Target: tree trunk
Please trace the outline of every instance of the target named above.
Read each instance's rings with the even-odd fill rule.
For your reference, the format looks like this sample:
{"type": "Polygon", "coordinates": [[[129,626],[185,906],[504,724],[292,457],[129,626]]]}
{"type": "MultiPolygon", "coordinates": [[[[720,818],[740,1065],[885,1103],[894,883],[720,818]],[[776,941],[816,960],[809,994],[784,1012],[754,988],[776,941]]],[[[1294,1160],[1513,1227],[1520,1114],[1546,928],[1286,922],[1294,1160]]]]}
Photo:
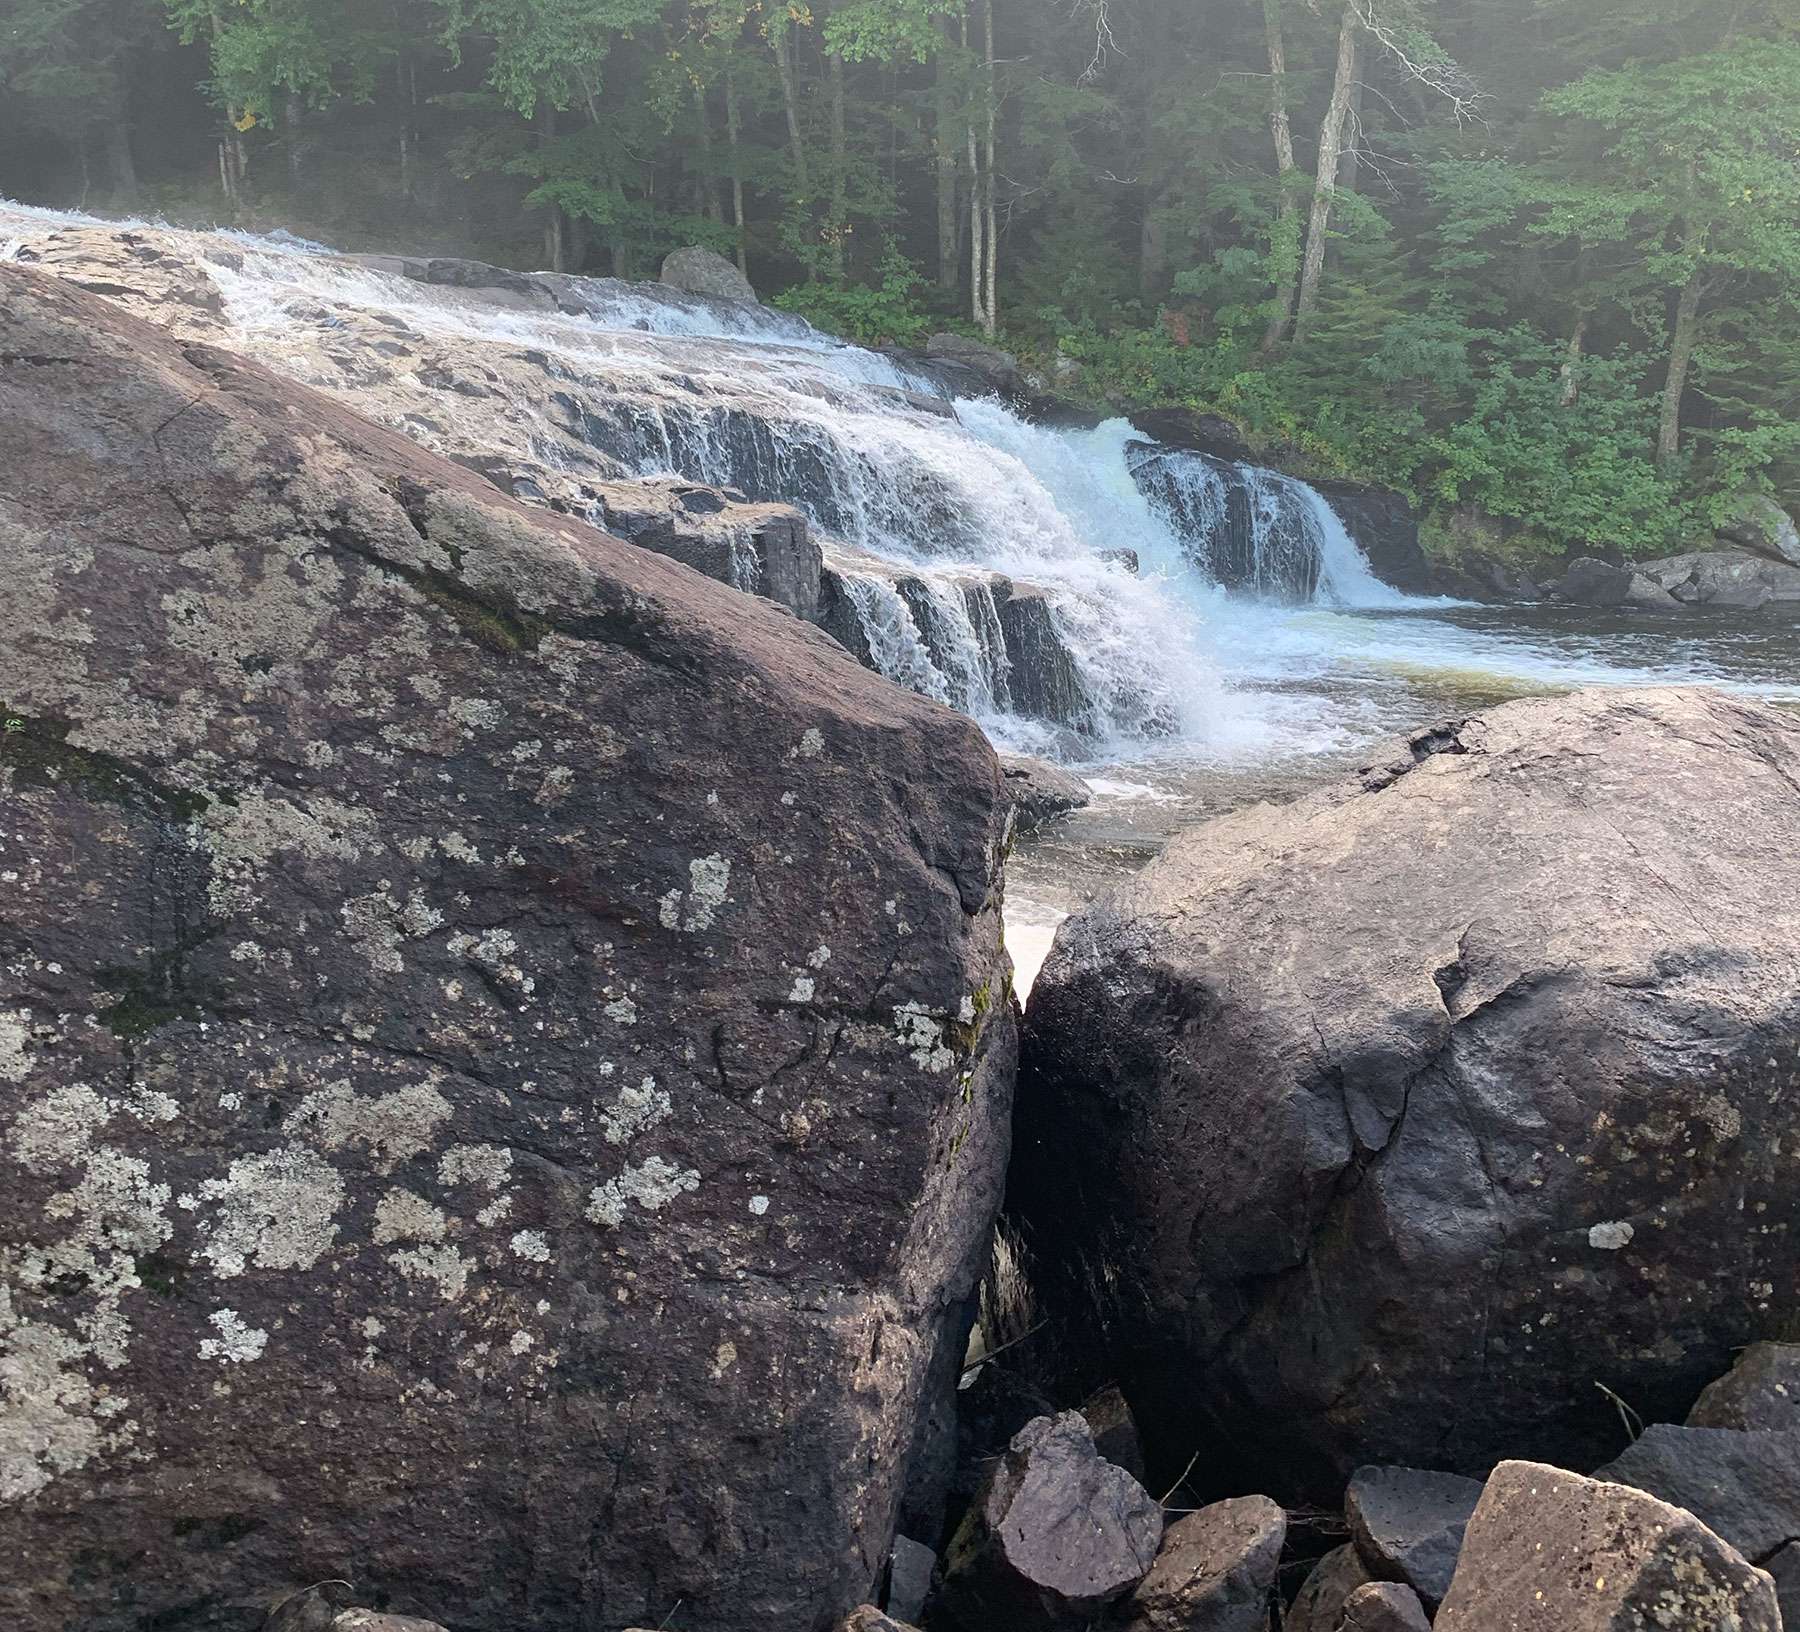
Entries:
{"type": "Polygon", "coordinates": [[[1146,0],[1142,25],[1142,70],[1138,85],[1139,117],[1138,151],[1142,174],[1139,227],[1139,281],[1141,294],[1148,300],[1160,296],[1168,286],[1166,227],[1161,216],[1164,171],[1158,157],[1162,150],[1155,125],[1161,101],[1166,65],[1172,55],[1168,10],[1162,0],[1146,0]]]}
{"type": "Polygon", "coordinates": [[[846,244],[849,228],[847,218],[847,140],[845,98],[845,64],[841,53],[832,52],[828,58],[828,74],[830,109],[830,153],[831,167],[829,236],[834,274],[841,280],[845,270],[846,244]]]}
{"type": "Polygon", "coordinates": [[[792,25],[786,25],[770,42],[776,62],[783,96],[786,122],[795,174],[797,196],[803,203],[810,197],[811,190],[808,164],[800,122],[797,79],[791,49],[792,25]]]}
{"type": "Polygon", "coordinates": [[[998,107],[994,37],[993,0],[985,0],[984,11],[987,110],[984,153],[985,171],[983,186],[987,236],[984,258],[985,280],[982,323],[985,334],[992,340],[997,331],[997,244],[996,165],[998,107]]]}
{"type": "Polygon", "coordinates": [[[948,17],[940,19],[942,44],[937,55],[935,78],[935,166],[937,221],[938,285],[953,295],[959,287],[960,233],[957,203],[958,171],[955,124],[954,84],[949,55],[953,43],[948,17]]]}
{"type": "Polygon", "coordinates": [[[301,188],[302,170],[301,136],[304,115],[302,99],[298,93],[290,89],[284,97],[285,152],[290,195],[297,194],[301,188]]]}
{"type": "Polygon", "coordinates": [[[1264,14],[1270,72],[1270,125],[1275,151],[1278,189],[1276,222],[1272,253],[1276,276],[1274,311],[1263,337],[1262,352],[1271,352],[1280,341],[1290,319],[1296,293],[1300,255],[1296,201],[1291,183],[1296,164],[1286,88],[1285,52],[1279,0],[1264,0],[1264,14]]]}
{"type": "Polygon", "coordinates": [[[1564,362],[1560,370],[1561,389],[1559,401],[1562,408],[1572,408],[1578,400],[1580,389],[1579,368],[1583,355],[1588,316],[1584,311],[1578,317],[1569,339],[1564,362]]]}
{"type": "Polygon", "coordinates": [[[1703,273],[1697,268],[1691,275],[1679,295],[1662,403],[1661,420],[1657,448],[1657,458],[1660,465],[1669,466],[1679,457],[1681,444],[1681,413],[1688,375],[1696,345],[1703,288],[1703,273]]]}
{"type": "Polygon", "coordinates": [[[718,195],[713,146],[705,90],[696,84],[694,93],[701,166],[699,178],[699,210],[707,219],[723,224],[723,210],[718,195]]]}
{"type": "Polygon", "coordinates": [[[139,184],[133,157],[127,111],[120,97],[121,105],[104,124],[103,133],[115,205],[126,209],[136,205],[139,193],[139,184]]]}
{"type": "Polygon", "coordinates": [[[1365,85],[1359,76],[1353,84],[1347,119],[1347,137],[1343,144],[1337,180],[1339,190],[1352,193],[1357,192],[1361,165],[1360,154],[1362,147],[1362,114],[1365,85]]]}
{"type": "Polygon", "coordinates": [[[736,233],[736,260],[739,270],[747,276],[747,249],[745,229],[745,206],[740,151],[740,113],[733,76],[728,67],[725,76],[727,131],[732,186],[733,222],[736,233]]]}
{"type": "Polygon", "coordinates": [[[1330,102],[1321,126],[1315,186],[1295,310],[1294,331],[1297,342],[1301,338],[1315,307],[1322,275],[1344,133],[1357,68],[1359,41],[1355,0],[1348,0],[1341,25],[1336,69],[1330,102]]]}

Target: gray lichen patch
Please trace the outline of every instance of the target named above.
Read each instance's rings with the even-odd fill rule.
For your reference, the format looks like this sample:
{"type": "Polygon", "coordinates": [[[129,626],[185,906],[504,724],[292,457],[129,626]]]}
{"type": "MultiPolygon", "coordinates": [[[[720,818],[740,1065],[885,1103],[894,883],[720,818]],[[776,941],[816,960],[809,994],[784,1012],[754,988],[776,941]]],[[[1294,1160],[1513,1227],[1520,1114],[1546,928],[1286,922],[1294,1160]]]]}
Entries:
{"type": "Polygon", "coordinates": [[[250,1269],[313,1269],[340,1233],[337,1218],[347,1195],[342,1177],[313,1150],[292,1144],[265,1154],[234,1159],[224,1179],[207,1179],[200,1187],[200,1199],[215,1204],[217,1211],[201,1220],[201,1252],[219,1276],[230,1279],[250,1269]]]}
{"type": "Polygon", "coordinates": [[[629,1166],[613,1179],[592,1190],[587,1211],[589,1221],[614,1228],[624,1223],[630,1203],[647,1211],[659,1211],[680,1195],[698,1189],[700,1177],[696,1170],[684,1170],[658,1156],[652,1156],[636,1166],[629,1166]]]}
{"type": "Polygon", "coordinates": [[[400,1164],[430,1149],[440,1128],[452,1118],[452,1106],[430,1079],[388,1092],[365,1097],[357,1094],[348,1079],[340,1079],[306,1096],[293,1115],[291,1127],[329,1153],[357,1146],[374,1154],[378,1171],[389,1174],[400,1164]]]}

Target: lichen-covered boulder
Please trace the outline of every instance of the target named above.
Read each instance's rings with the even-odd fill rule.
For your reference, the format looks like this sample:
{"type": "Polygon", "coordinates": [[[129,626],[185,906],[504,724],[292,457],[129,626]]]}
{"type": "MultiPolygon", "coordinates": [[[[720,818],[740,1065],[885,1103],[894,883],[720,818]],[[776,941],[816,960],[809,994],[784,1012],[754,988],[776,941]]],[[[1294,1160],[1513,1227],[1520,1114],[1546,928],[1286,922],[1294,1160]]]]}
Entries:
{"type": "Polygon", "coordinates": [[[1507,1460],[1494,1470],[1471,1522],[1451,1589],[1432,1624],[1436,1632],[1729,1632],[1779,1632],[1782,1624],[1772,1581],[1688,1512],[1633,1489],[1587,1478],[1547,1465],[1507,1460]]]}
{"type": "Polygon", "coordinates": [[[1221,1481],[1255,1479],[1279,1498],[1334,1503],[1357,1464],[1388,1461],[1478,1475],[1511,1451],[1594,1466],[1622,1448],[1618,1415],[1597,1380],[1651,1419],[1677,1417],[1737,1348],[1800,1314],[1800,1193],[1790,1176],[1800,1093],[1800,717],[1710,691],[1604,690],[1515,704],[1416,736],[1389,761],[1290,805],[1247,808],[1179,838],[1129,886],[1064,925],[1030,999],[1008,1207],[1027,1235],[1039,1308],[1059,1321],[1082,1377],[1120,1381],[1150,1445],[1201,1451],[1221,1481]]]}
{"type": "Polygon", "coordinates": [[[870,1595],[887,1558],[921,1398],[951,1387],[1005,1156],[1013,1042],[996,888],[1006,805],[994,756],[966,720],[881,682],[788,614],[569,520],[522,507],[479,478],[229,354],[175,339],[44,273],[0,266],[0,1330],[0,1622],[21,1632],[252,1627],[288,1588],[344,1578],[388,1608],[478,1631],[682,1622],[720,1628],[826,1627],[870,1595]]]}

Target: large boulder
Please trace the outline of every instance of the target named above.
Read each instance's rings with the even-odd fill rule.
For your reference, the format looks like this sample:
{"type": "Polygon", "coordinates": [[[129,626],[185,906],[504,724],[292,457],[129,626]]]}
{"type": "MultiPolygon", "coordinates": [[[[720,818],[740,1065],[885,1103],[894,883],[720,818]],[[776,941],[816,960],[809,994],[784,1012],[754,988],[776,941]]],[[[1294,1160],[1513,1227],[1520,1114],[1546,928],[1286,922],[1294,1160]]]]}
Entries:
{"type": "Polygon", "coordinates": [[[926,358],[967,371],[988,388],[1003,395],[1013,395],[1021,389],[1023,383],[1018,361],[1012,354],[975,337],[949,332],[940,332],[927,337],[926,358]]]}
{"type": "Polygon", "coordinates": [[[1680,603],[1670,590],[1644,572],[1584,556],[1572,562],[1564,576],[1551,589],[1556,598],[1573,605],[1607,609],[1620,608],[1640,611],[1671,612],[1680,610],[1680,603]]]}
{"type": "Polygon", "coordinates": [[[1732,515],[1719,530],[1722,537],[1768,558],[1795,567],[1800,567],[1800,529],[1788,511],[1778,502],[1766,494],[1749,492],[1739,500],[1732,515]]]}
{"type": "Polygon", "coordinates": [[[1436,1632],[1697,1632],[1781,1632],[1773,1582],[1690,1514],[1638,1491],[1585,1478],[1551,1466],[1508,1460],[1495,1469],[1469,1527],[1453,1587],[1432,1624],[1436,1632]]]}
{"type": "Polygon", "coordinates": [[[690,246],[673,251],[664,258],[659,275],[659,281],[687,293],[731,301],[755,303],[757,298],[749,279],[734,263],[716,252],[700,246],[690,246]]]}
{"type": "Polygon", "coordinates": [[[1651,1418],[1676,1418],[1737,1347],[1800,1311],[1800,1265],[1789,1245],[1800,1203],[1786,1167],[1800,1101],[1800,718],[1708,691],[1666,689],[1528,700],[1418,734],[1389,761],[1291,805],[1247,808],[1179,838],[1145,872],[1063,928],[1030,1000],[1008,1207],[1027,1236],[1039,1306],[1062,1327],[1079,1377],[1121,1381],[1151,1445],[1205,1450],[1204,1466],[1328,1504],[1363,1461],[1401,1462],[1478,1475],[1513,1448],[1594,1465],[1621,1448],[1619,1418],[1597,1380],[1651,1418]]]}
{"type": "Polygon", "coordinates": [[[1734,610],[1758,610],[1766,606],[1800,601],[1800,566],[1770,559],[1745,549],[1694,552],[1638,564],[1637,571],[1682,603],[1734,610]]]}
{"type": "Polygon", "coordinates": [[[1313,482],[1359,546],[1376,578],[1408,594],[1429,594],[1436,589],[1434,566],[1421,545],[1417,513],[1408,499],[1394,490],[1358,483],[1323,479],[1313,482]]]}
{"type": "Polygon", "coordinates": [[[717,1628],[824,1627],[871,1595],[887,1558],[921,1402],[952,1389],[1005,1160],[1013,1040],[997,907],[1006,802],[994,756],[968,721],[880,681],[788,614],[567,519],[519,505],[479,478],[240,358],[175,339],[40,271],[0,266],[0,866],[0,1558],[0,1622],[20,1632],[249,1628],[282,1593],[347,1576],[383,1606],[475,1631],[683,1622],[717,1628]]]}

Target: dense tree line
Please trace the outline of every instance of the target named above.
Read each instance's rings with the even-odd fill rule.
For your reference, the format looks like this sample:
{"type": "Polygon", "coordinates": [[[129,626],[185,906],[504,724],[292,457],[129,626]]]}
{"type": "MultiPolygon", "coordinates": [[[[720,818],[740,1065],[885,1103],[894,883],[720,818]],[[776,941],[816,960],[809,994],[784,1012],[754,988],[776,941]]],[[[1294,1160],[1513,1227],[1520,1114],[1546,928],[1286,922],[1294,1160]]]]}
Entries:
{"type": "Polygon", "coordinates": [[[1443,524],[1535,544],[1655,551],[1706,532],[1749,489],[1800,492],[1800,0],[483,0],[0,0],[0,192],[312,232],[348,245],[436,248],[621,276],[647,276],[668,247],[700,240],[736,258],[775,299],[857,339],[908,342],[950,321],[1005,339],[1079,396],[1206,406],[1327,466],[1410,486],[1443,524]]]}

